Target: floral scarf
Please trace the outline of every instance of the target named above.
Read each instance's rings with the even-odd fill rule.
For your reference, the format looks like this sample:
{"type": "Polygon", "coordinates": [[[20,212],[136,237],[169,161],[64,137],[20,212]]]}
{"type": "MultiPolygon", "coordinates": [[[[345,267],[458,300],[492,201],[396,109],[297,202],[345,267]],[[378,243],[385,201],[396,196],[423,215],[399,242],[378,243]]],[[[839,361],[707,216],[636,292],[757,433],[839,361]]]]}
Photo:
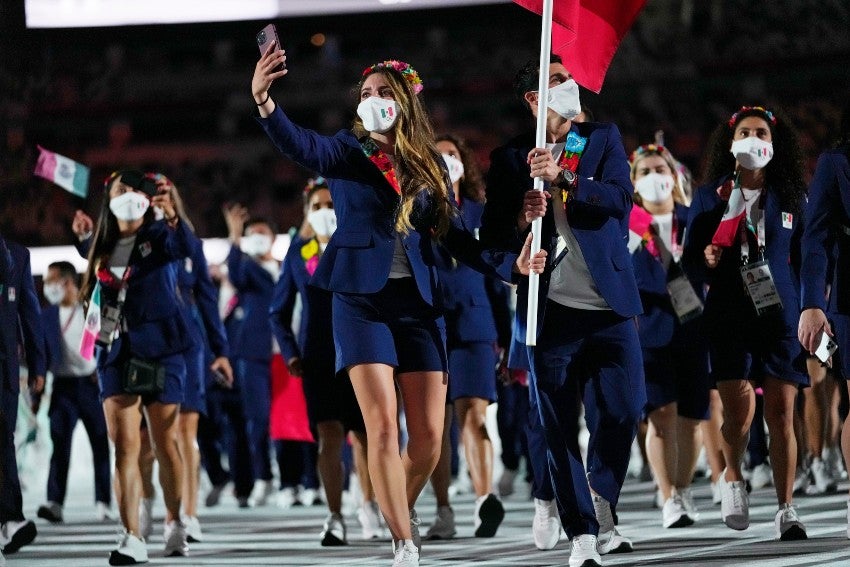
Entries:
{"type": "Polygon", "coordinates": [[[401,190],[396,173],[390,160],[382,150],[378,146],[372,138],[368,137],[360,143],[364,153],[367,157],[379,170],[387,181],[393,188],[397,194],[401,195],[401,190]]]}

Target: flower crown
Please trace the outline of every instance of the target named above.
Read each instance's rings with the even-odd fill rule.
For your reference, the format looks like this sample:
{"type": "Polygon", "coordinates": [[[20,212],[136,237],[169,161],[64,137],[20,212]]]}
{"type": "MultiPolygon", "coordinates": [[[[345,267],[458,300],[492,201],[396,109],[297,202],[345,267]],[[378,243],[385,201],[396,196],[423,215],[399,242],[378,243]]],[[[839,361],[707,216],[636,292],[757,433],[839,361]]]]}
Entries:
{"type": "Polygon", "coordinates": [[[397,60],[387,60],[372,65],[363,70],[362,77],[366,77],[375,71],[382,68],[391,68],[398,72],[406,79],[414,93],[418,94],[423,90],[424,86],[419,75],[412,66],[405,62],[397,60]]]}
{"type": "Polygon", "coordinates": [[[320,175],[315,178],[308,179],[303,191],[304,194],[307,195],[315,189],[322,188],[328,188],[328,184],[326,179],[320,175]]]}
{"type": "Polygon", "coordinates": [[[665,146],[653,144],[646,144],[638,147],[632,152],[629,158],[630,163],[634,163],[637,158],[641,157],[645,154],[658,154],[663,155],[668,152],[665,146]]]}
{"type": "Polygon", "coordinates": [[[762,113],[768,120],[771,124],[775,125],[777,122],[775,115],[769,110],[760,106],[742,106],[739,110],[732,115],[728,122],[729,128],[734,128],[740,115],[745,112],[754,111],[762,113]]]}

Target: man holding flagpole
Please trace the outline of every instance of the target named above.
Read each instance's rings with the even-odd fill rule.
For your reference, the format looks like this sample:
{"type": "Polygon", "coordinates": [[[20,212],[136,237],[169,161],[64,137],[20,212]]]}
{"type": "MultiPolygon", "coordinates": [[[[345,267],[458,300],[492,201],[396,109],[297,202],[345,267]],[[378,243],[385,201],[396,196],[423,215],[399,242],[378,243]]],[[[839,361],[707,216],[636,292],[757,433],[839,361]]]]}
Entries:
{"type": "MultiPolygon", "coordinates": [[[[615,509],[625,476],[632,442],[646,399],[640,346],[634,320],[642,308],[627,247],[629,214],[633,203],[628,161],[616,126],[609,124],[572,122],[581,111],[577,84],[557,55],[550,58],[546,123],[546,147],[536,147],[532,135],[518,137],[492,152],[487,185],[487,200],[479,236],[488,245],[519,251],[533,219],[542,217],[541,247],[547,250],[549,261],[540,277],[535,346],[527,346],[531,369],[530,393],[546,437],[548,469],[556,501],[538,503],[558,510],[563,528],[571,539],[570,567],[601,566],[601,554],[631,550],[631,543],[616,532],[615,509]],[[588,414],[593,416],[586,471],[580,453],[575,412],[583,390],[588,414]],[[531,190],[535,177],[545,181],[545,191],[531,190]]],[[[526,65],[514,78],[515,91],[536,118],[538,114],[540,66],[536,61],[526,65]]],[[[519,336],[526,336],[529,278],[519,278],[516,330],[519,336]]]]}

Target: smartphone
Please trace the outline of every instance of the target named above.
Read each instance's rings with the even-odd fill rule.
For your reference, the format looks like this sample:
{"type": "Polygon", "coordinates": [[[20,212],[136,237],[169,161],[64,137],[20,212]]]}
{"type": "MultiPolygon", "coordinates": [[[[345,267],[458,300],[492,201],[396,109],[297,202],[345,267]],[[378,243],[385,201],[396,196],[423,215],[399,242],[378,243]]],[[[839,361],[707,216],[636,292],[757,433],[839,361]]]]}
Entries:
{"type": "MultiPolygon", "coordinates": [[[[274,42],[277,50],[282,48],[274,23],[266,25],[257,35],[256,39],[261,56],[265,53],[271,43],[274,42]]],[[[285,61],[282,65],[273,71],[277,72],[286,68],[285,61]]]]}
{"type": "Polygon", "coordinates": [[[821,338],[820,345],[815,351],[815,355],[822,363],[826,363],[837,349],[837,345],[834,339],[830,337],[823,331],[821,338]]]}

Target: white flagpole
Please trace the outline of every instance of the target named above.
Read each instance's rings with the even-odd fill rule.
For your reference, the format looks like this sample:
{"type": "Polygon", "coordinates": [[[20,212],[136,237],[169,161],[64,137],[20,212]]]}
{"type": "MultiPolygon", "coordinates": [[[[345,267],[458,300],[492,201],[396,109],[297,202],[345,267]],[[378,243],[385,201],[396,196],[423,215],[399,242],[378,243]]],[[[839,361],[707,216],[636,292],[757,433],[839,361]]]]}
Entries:
{"type": "MultiPolygon", "coordinates": [[[[538,95],[538,108],[535,143],[538,148],[545,147],[548,108],[547,104],[548,98],[549,69],[550,61],[552,26],[553,0],[543,0],[542,13],[542,26],[540,46],[538,95]]],[[[539,275],[532,272],[529,277],[526,336],[525,341],[526,345],[532,346],[536,345],[538,303],[539,299],[539,275]]],[[[537,218],[531,223],[532,241],[531,253],[533,257],[541,249],[541,238],[542,218],[537,218]]],[[[542,178],[538,177],[534,179],[534,190],[540,191],[544,190],[544,183],[542,178]]]]}

